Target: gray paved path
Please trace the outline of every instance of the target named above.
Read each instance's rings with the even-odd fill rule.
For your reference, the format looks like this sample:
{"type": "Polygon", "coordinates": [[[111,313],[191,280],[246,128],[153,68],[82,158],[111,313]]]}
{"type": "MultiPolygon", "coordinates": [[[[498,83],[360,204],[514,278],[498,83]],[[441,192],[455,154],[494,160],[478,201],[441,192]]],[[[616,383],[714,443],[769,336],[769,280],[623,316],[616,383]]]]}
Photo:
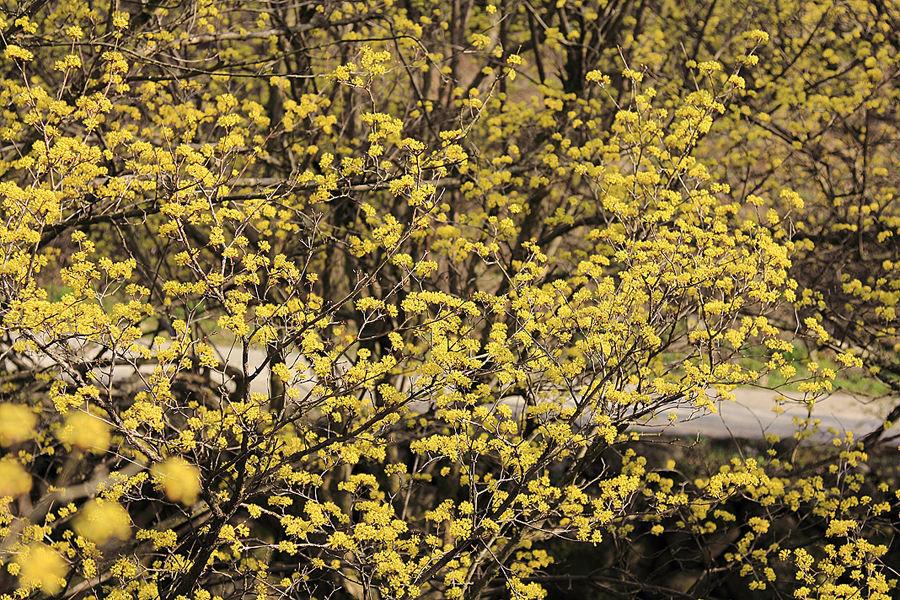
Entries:
{"type": "MultiPolygon", "coordinates": [[[[780,406],[784,411],[780,414],[773,412],[778,392],[753,388],[740,388],[735,390],[736,402],[723,401],[718,404],[718,414],[706,414],[678,424],[666,432],[679,435],[692,436],[699,435],[720,438],[726,437],[761,438],[768,434],[775,434],[783,439],[792,436],[796,430],[794,419],[804,419],[811,415],[801,402],[789,400],[780,406]]],[[[845,430],[853,431],[857,439],[878,427],[891,408],[889,399],[874,401],[844,393],[836,393],[819,399],[814,406],[811,417],[819,420],[819,432],[814,439],[833,439],[830,428],[842,435],[845,430]]],[[[675,410],[679,418],[687,418],[689,413],[683,410],[675,410]]],[[[655,423],[667,422],[668,413],[664,413],[655,423]]],[[[798,398],[802,395],[785,392],[785,396],[798,398]]],[[[662,430],[658,427],[649,429],[662,430]]]]}
{"type": "MultiPolygon", "coordinates": [[[[690,410],[682,409],[662,413],[655,421],[643,429],[653,431],[663,431],[667,434],[693,437],[698,435],[719,438],[737,437],[742,438],[762,438],[769,434],[775,434],[783,439],[792,436],[796,430],[793,418],[804,419],[808,416],[806,407],[798,401],[788,401],[782,405],[783,412],[779,414],[772,411],[778,392],[754,388],[740,388],[734,391],[737,399],[733,402],[725,401],[718,403],[718,414],[691,415],[690,410]],[[679,419],[674,427],[662,428],[668,421],[668,412],[675,412],[679,419]]],[[[819,432],[814,439],[827,441],[835,436],[828,431],[833,429],[842,435],[845,430],[853,431],[858,438],[878,427],[891,408],[890,399],[883,399],[876,402],[844,393],[836,393],[818,400],[812,413],[812,418],[819,420],[819,432]]],[[[240,364],[240,349],[218,348],[228,363],[236,366],[240,364]]],[[[268,373],[266,369],[253,383],[250,391],[263,393],[267,392],[268,373]]],[[[265,358],[263,351],[254,349],[249,352],[249,363],[253,366],[259,365],[265,358]]],[[[784,391],[785,396],[799,399],[801,395],[784,391]]],[[[289,363],[297,357],[287,357],[289,363]]],[[[515,402],[511,400],[511,405],[516,409],[515,402]]]]}

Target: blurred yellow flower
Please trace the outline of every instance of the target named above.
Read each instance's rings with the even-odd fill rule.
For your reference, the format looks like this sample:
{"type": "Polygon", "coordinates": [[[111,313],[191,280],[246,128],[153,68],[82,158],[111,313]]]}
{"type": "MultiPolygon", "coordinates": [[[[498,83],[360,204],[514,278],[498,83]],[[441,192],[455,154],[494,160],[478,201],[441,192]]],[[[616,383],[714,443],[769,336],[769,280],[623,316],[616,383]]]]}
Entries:
{"type": "Polygon", "coordinates": [[[169,458],[165,462],[154,465],[151,470],[156,481],[170,500],[181,502],[186,505],[190,505],[196,502],[201,488],[200,484],[199,469],[180,458],[169,458]]]}
{"type": "Polygon", "coordinates": [[[31,476],[17,463],[10,460],[2,460],[0,463],[0,497],[11,496],[15,498],[30,491],[32,484],[31,476]]]}
{"type": "Polygon", "coordinates": [[[20,567],[18,577],[24,585],[37,587],[50,594],[54,594],[60,591],[65,583],[64,578],[68,571],[68,566],[63,558],[53,550],[45,545],[37,543],[30,545],[27,554],[18,556],[16,561],[20,567]]]}
{"type": "Polygon", "coordinates": [[[74,412],[67,418],[63,427],[57,433],[57,437],[63,442],[77,447],[83,450],[89,450],[98,454],[106,451],[109,446],[111,437],[108,426],[99,417],[83,412],[74,412]]]}
{"type": "Polygon", "coordinates": [[[37,422],[37,417],[27,406],[18,404],[0,404],[0,445],[7,447],[30,438],[33,434],[34,428],[37,422]]]}
{"type": "Polygon", "coordinates": [[[131,535],[131,522],[127,511],[118,503],[97,499],[89,501],[80,511],[74,525],[75,532],[98,544],[103,544],[113,537],[126,541],[131,535]]]}

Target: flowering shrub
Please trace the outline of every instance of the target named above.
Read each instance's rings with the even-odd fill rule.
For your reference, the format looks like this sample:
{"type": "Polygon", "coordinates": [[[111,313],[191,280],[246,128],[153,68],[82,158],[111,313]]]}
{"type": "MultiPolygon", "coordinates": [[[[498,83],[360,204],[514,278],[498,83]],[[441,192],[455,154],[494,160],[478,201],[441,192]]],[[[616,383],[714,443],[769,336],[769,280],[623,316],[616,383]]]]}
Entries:
{"type": "MultiPolygon", "coordinates": [[[[2,381],[0,412],[0,593],[3,597],[223,600],[248,596],[339,598],[542,598],[577,583],[604,597],[719,597],[737,587],[761,597],[888,599],[897,583],[889,562],[898,497],[887,478],[867,469],[869,447],[842,431],[817,462],[797,460],[797,445],[769,437],[765,451],[691,474],[672,459],[655,462],[639,426],[673,409],[665,434],[733,399],[738,386],[765,386],[776,375],[791,384],[790,400],[809,407],[833,388],[839,370],[872,367],[892,386],[896,292],[891,141],[896,68],[894,5],[782,3],[780,11],[735,3],[630,3],[362,2],[212,2],[92,4],[59,0],[7,5],[1,21],[0,294],[2,381]],[[583,571],[554,570],[583,549],[597,560],[583,571]],[[834,368],[795,359],[802,350],[822,353],[834,368]]],[[[797,442],[817,430],[810,418],[797,424],[797,442]]]]}

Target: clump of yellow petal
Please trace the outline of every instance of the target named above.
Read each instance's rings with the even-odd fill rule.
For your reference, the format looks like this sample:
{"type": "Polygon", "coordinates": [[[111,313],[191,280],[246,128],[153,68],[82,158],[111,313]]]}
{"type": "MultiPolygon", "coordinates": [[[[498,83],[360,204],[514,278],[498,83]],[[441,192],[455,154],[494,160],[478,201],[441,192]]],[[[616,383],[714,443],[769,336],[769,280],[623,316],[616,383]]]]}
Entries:
{"type": "Polygon", "coordinates": [[[19,463],[9,460],[2,460],[0,463],[0,497],[10,496],[15,498],[30,491],[32,486],[32,481],[31,477],[22,467],[19,463]]]}
{"type": "Polygon", "coordinates": [[[96,416],[83,412],[74,412],[68,416],[63,426],[57,433],[57,437],[63,442],[84,450],[89,450],[97,454],[105,452],[109,446],[111,437],[108,427],[105,422],[96,416]]]}
{"type": "Polygon", "coordinates": [[[13,444],[30,438],[33,434],[34,428],[37,422],[37,417],[27,406],[18,404],[0,404],[0,445],[7,447],[13,444]]]}
{"type": "Polygon", "coordinates": [[[154,465],[151,470],[156,481],[170,500],[181,502],[186,505],[190,505],[196,502],[201,488],[199,474],[199,469],[180,458],[170,458],[163,462],[154,465]]]}
{"type": "Polygon", "coordinates": [[[128,513],[122,506],[115,502],[105,501],[101,499],[96,499],[88,502],[80,511],[74,525],[75,532],[98,544],[103,544],[113,537],[126,541],[131,535],[131,522],[128,513]]]}
{"type": "Polygon", "coordinates": [[[18,557],[16,561],[20,568],[18,575],[21,583],[27,586],[32,586],[41,589],[50,594],[54,594],[60,591],[65,584],[65,577],[68,571],[68,566],[63,558],[50,548],[43,544],[36,543],[29,546],[27,553],[18,557]]]}

